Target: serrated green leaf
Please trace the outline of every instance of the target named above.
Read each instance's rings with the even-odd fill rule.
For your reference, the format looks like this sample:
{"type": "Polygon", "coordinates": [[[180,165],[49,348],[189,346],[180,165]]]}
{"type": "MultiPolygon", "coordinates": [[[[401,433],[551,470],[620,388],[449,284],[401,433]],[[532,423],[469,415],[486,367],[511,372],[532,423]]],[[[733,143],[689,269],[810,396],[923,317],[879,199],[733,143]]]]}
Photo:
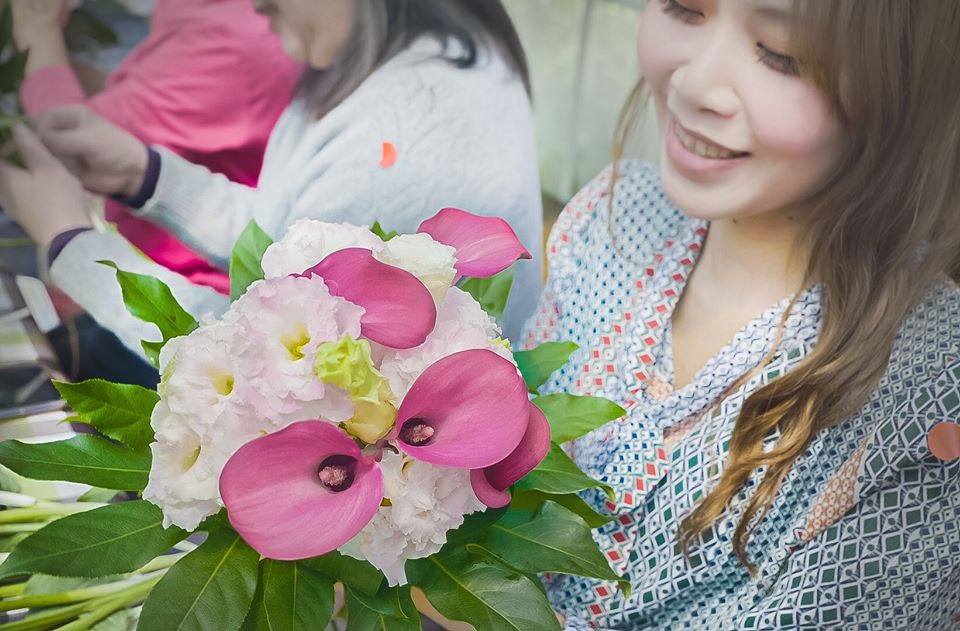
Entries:
{"type": "Polygon", "coordinates": [[[383,574],[368,562],[356,559],[334,551],[325,555],[304,560],[302,563],[328,577],[343,583],[356,591],[371,595],[376,594],[384,579],[383,574]]]}
{"type": "Polygon", "coordinates": [[[347,623],[347,631],[421,631],[420,617],[412,600],[409,586],[399,587],[390,587],[384,584],[375,596],[345,588],[345,600],[348,614],[347,623]]]}
{"type": "Polygon", "coordinates": [[[51,576],[43,574],[35,574],[29,578],[25,584],[23,595],[36,595],[53,594],[88,587],[110,584],[124,579],[125,575],[116,575],[93,578],[51,576]]]}
{"type": "Polygon", "coordinates": [[[370,227],[370,231],[380,238],[383,242],[389,241],[400,234],[395,230],[387,231],[382,227],[379,221],[374,221],[373,225],[370,227]]]}
{"type": "Polygon", "coordinates": [[[499,319],[503,316],[514,278],[514,271],[511,267],[493,276],[486,278],[469,278],[464,280],[459,284],[459,288],[473,296],[487,313],[493,317],[499,319]]]}
{"type": "Polygon", "coordinates": [[[238,299],[252,283],[265,277],[261,264],[263,254],[273,242],[269,235],[263,231],[255,221],[251,220],[241,234],[232,251],[229,263],[229,271],[231,294],[231,301],[238,299]]]}
{"type": "Polygon", "coordinates": [[[286,562],[263,559],[260,563],[258,585],[252,606],[243,625],[244,630],[267,631],[308,631],[316,629],[325,629],[332,616],[334,603],[334,581],[297,561],[286,562]]]}
{"type": "Polygon", "coordinates": [[[532,401],[546,416],[551,428],[551,441],[561,444],[578,438],[624,415],[625,410],[611,401],[600,397],[580,396],[565,394],[553,394],[534,398],[532,401]]]}
{"type": "Polygon", "coordinates": [[[55,387],[71,409],[78,414],[82,422],[89,424],[105,435],[136,449],[142,449],[148,447],[155,437],[150,422],[152,412],[159,399],[159,395],[154,391],[135,385],[121,384],[95,379],[77,383],[54,382],[55,387]]]}
{"type": "Polygon", "coordinates": [[[507,512],[507,507],[496,509],[488,508],[484,511],[475,513],[465,516],[463,524],[456,529],[447,533],[447,542],[452,545],[461,544],[474,540],[479,536],[492,524],[496,522],[504,516],[507,512]]]}
{"type": "Polygon", "coordinates": [[[9,2],[5,2],[0,8],[0,51],[13,43],[13,22],[12,9],[9,2]]]}
{"type": "Polygon", "coordinates": [[[99,577],[126,573],[136,570],[183,539],[187,533],[176,527],[162,528],[163,517],[159,508],[142,499],[106,506],[53,521],[20,543],[0,567],[0,578],[24,574],[42,573],[57,576],[86,577],[99,577]]]}
{"type": "Polygon", "coordinates": [[[132,450],[92,435],[78,435],[65,440],[46,443],[32,444],[11,440],[0,443],[0,463],[21,475],[32,479],[77,482],[99,487],[120,490],[141,490],[146,486],[151,464],[150,452],[132,450]]]}
{"type": "Polygon", "coordinates": [[[519,631],[560,629],[559,622],[542,591],[525,575],[493,561],[471,555],[464,548],[448,547],[429,557],[408,562],[407,567],[411,583],[421,588],[434,608],[448,619],[469,622],[478,631],[497,631],[510,630],[519,631]]]}
{"type": "Polygon", "coordinates": [[[102,260],[98,263],[114,268],[119,283],[126,308],[135,317],[158,327],[164,343],[170,339],[188,334],[198,327],[196,319],[185,310],[177,301],[169,288],[162,280],[149,276],[120,270],[114,262],[102,260]]]}
{"type": "Polygon", "coordinates": [[[553,502],[547,502],[539,513],[531,519],[525,519],[520,523],[512,524],[506,519],[490,526],[486,533],[485,541],[479,544],[468,544],[468,550],[472,546],[482,547],[516,569],[529,574],[548,572],[563,573],[619,583],[625,594],[629,595],[630,584],[615,574],[593,540],[590,527],[577,515],[553,502]]]}
{"type": "Polygon", "coordinates": [[[515,490],[510,505],[511,509],[523,509],[533,513],[537,511],[548,501],[555,502],[579,516],[592,528],[597,528],[606,524],[613,520],[614,516],[604,515],[597,512],[586,503],[580,496],[575,494],[557,495],[552,495],[536,491],[529,491],[515,490]]]}
{"type": "Polygon", "coordinates": [[[548,381],[552,374],[566,364],[571,354],[580,348],[573,342],[548,342],[528,351],[522,351],[514,353],[515,359],[529,391],[534,392],[548,381]]]}
{"type": "Polygon", "coordinates": [[[545,459],[532,471],[515,484],[519,489],[540,491],[547,494],[558,495],[574,493],[591,488],[601,488],[612,502],[615,498],[613,490],[610,486],[595,480],[583,473],[558,445],[553,444],[545,459]]]}
{"type": "Polygon", "coordinates": [[[173,566],[153,590],[143,607],[137,628],[146,631],[208,631],[212,629],[219,631],[235,631],[241,627],[252,604],[257,583],[259,554],[247,545],[238,534],[227,528],[213,528],[205,541],[173,566]]]}
{"type": "Polygon", "coordinates": [[[121,609],[90,628],[90,631],[133,631],[136,627],[138,618],[136,610],[130,609],[121,609]]]}

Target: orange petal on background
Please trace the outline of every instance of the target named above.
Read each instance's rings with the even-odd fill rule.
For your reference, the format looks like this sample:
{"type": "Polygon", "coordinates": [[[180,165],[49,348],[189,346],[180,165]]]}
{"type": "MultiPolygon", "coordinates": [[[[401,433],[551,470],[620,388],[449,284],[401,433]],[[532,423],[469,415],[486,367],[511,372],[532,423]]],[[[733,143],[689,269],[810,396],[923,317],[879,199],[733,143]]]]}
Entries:
{"type": "Polygon", "coordinates": [[[385,168],[391,167],[396,163],[397,157],[397,149],[391,142],[384,142],[382,146],[382,156],[380,161],[380,165],[385,168]]]}
{"type": "Polygon", "coordinates": [[[960,425],[947,421],[939,423],[930,430],[928,434],[928,445],[930,450],[938,459],[948,462],[960,458],[960,425]]]}

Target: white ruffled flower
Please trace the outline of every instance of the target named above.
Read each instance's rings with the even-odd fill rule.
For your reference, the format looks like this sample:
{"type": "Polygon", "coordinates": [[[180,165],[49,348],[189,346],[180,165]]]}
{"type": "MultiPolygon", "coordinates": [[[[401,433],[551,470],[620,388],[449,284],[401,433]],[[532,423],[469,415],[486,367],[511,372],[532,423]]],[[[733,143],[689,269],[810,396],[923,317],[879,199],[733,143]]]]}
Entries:
{"type": "Polygon", "coordinates": [[[231,311],[243,333],[237,357],[240,396],[260,414],[272,420],[278,430],[294,421],[321,418],[334,422],[343,422],[353,415],[354,407],[346,392],[335,386],[324,384],[314,373],[314,362],[317,348],[321,343],[337,341],[345,335],[359,338],[362,308],[341,298],[331,295],[322,279],[287,276],[255,282],[243,296],[232,305],[231,311]]]}
{"type": "Polygon", "coordinates": [[[463,523],[465,515],[486,509],[472,491],[468,470],[441,468],[390,451],[385,451],[380,464],[384,478],[384,494],[391,506],[381,506],[377,513],[358,535],[342,548],[340,552],[368,561],[384,573],[390,585],[401,585],[407,582],[404,566],[407,560],[427,557],[439,551],[446,542],[448,531],[458,528],[463,523]]]}
{"type": "Polygon", "coordinates": [[[382,262],[406,270],[418,278],[427,288],[438,303],[442,301],[453,283],[456,273],[456,250],[452,247],[439,243],[426,234],[406,234],[397,236],[383,244],[382,248],[375,257],[382,262]]]}
{"type": "Polygon", "coordinates": [[[302,273],[320,262],[333,252],[347,248],[358,247],[377,252],[383,245],[383,241],[367,228],[345,223],[331,223],[308,219],[301,219],[293,224],[281,240],[270,245],[262,257],[261,266],[267,279],[302,273]]]}
{"type": "Polygon", "coordinates": [[[164,514],[164,528],[172,524],[188,530],[194,530],[204,518],[219,511],[221,506],[218,485],[219,475],[230,456],[245,443],[261,435],[268,427],[263,418],[244,406],[237,392],[237,372],[233,356],[242,332],[234,322],[206,322],[189,335],[170,340],[161,351],[160,360],[162,379],[159,389],[161,400],[154,408],[151,419],[156,439],[151,446],[153,457],[148,484],[143,494],[144,498],[160,507],[164,514]]]}
{"type": "Polygon", "coordinates": [[[495,342],[501,333],[495,320],[487,314],[471,295],[453,286],[448,292],[438,308],[436,326],[421,346],[406,350],[377,348],[377,359],[381,360],[380,372],[389,380],[392,391],[401,401],[413,383],[425,369],[437,361],[456,352],[475,349],[490,349],[513,363],[512,353],[503,345],[495,342]]]}

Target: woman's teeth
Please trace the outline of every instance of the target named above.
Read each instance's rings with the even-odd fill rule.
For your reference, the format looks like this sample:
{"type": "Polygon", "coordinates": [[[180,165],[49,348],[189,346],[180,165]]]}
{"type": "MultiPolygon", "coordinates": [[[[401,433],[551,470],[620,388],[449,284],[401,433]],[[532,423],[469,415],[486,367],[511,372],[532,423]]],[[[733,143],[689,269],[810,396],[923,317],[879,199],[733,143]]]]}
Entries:
{"type": "Polygon", "coordinates": [[[713,144],[693,137],[677,124],[675,126],[675,132],[680,143],[684,148],[698,156],[710,159],[729,159],[741,157],[747,154],[740,152],[734,152],[713,144]]]}

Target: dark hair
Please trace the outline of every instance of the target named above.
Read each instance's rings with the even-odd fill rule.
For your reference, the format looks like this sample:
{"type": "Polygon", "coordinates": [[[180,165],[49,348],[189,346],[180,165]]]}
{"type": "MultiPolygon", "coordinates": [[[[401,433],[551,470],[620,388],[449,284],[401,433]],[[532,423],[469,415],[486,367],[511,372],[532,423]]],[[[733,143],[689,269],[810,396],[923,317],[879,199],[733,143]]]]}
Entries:
{"type": "Polygon", "coordinates": [[[308,108],[317,119],[324,116],[344,100],[379,67],[422,36],[433,36],[444,45],[442,57],[460,69],[475,66],[481,47],[490,46],[500,53],[522,80],[526,89],[530,93],[529,72],[525,54],[518,35],[508,14],[500,0],[357,0],[357,12],[353,31],[331,67],[324,69],[307,69],[301,77],[297,93],[306,100],[308,108]]]}

